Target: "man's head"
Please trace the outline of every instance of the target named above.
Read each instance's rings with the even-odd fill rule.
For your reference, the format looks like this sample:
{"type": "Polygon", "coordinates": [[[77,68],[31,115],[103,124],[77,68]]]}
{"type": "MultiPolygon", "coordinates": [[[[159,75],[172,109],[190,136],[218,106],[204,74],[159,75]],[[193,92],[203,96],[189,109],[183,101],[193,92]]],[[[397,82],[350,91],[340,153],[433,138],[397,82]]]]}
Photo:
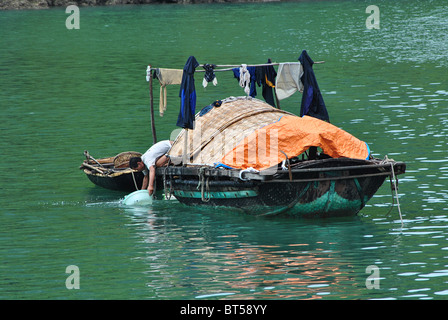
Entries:
{"type": "Polygon", "coordinates": [[[145,166],[141,158],[142,157],[132,157],[131,159],[130,157],[129,166],[130,168],[138,171],[142,171],[145,167],[145,166]]]}

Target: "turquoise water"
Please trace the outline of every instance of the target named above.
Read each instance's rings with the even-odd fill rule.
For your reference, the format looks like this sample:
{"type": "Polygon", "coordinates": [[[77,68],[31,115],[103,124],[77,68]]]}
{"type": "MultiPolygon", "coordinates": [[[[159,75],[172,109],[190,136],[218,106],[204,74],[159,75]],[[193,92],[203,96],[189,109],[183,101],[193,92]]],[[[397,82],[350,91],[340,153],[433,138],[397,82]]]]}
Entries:
{"type": "MultiPolygon", "coordinates": [[[[448,11],[445,1],[435,1],[376,1],[380,14],[380,29],[366,29],[368,1],[331,1],[288,3],[190,5],[157,5],[80,8],[80,30],[67,30],[65,8],[37,11],[0,11],[0,106],[2,113],[0,148],[2,152],[0,214],[0,299],[170,299],[446,299],[448,295],[448,185],[447,129],[448,119],[447,51],[448,11]],[[79,169],[85,149],[97,158],[132,150],[143,152],[152,144],[146,66],[182,68],[189,56],[194,55],[200,63],[230,64],[296,61],[304,48],[315,61],[326,61],[314,67],[332,122],[368,143],[374,155],[404,161],[408,164],[407,173],[401,177],[399,190],[403,227],[393,202],[389,184],[385,184],[357,217],[325,220],[306,220],[257,218],[222,209],[201,209],[186,207],[173,200],[157,200],[151,208],[125,208],[119,203],[125,194],[95,187],[79,169]],[[66,268],[73,265],[79,268],[79,289],[68,289],[66,268]],[[376,267],[378,283],[372,281],[370,265],[376,267]]],[[[218,85],[202,88],[200,75],[196,79],[199,109],[217,99],[244,94],[231,73],[217,73],[218,85]]],[[[168,112],[161,118],[156,111],[157,139],[168,139],[175,126],[179,108],[178,87],[168,87],[168,112]]],[[[298,114],[301,96],[297,94],[281,103],[281,108],[298,114]]],[[[159,87],[154,84],[156,107],[159,87]]]]}

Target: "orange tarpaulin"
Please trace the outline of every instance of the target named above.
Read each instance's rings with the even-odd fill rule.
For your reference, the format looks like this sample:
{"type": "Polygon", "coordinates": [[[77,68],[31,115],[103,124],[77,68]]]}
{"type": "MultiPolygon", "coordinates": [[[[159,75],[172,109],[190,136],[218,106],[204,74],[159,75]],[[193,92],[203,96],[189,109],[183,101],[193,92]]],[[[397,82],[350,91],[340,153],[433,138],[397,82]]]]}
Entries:
{"type": "Polygon", "coordinates": [[[222,163],[233,168],[247,169],[251,167],[257,170],[263,170],[273,166],[285,160],[285,153],[289,159],[298,156],[313,146],[321,148],[324,153],[333,158],[348,157],[346,158],[367,159],[370,153],[368,145],[345,131],[327,122],[308,116],[301,117],[286,115],[281,117],[278,121],[256,130],[249,135],[232,150],[225,155],[222,159],[222,163]]]}

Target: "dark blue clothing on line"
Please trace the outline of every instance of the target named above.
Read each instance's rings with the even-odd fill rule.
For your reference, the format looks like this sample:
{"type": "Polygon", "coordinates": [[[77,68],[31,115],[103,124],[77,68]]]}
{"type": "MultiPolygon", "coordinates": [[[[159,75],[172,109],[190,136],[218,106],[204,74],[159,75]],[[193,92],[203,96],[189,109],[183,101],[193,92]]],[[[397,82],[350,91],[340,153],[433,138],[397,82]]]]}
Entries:
{"type": "Polygon", "coordinates": [[[305,50],[303,50],[298,60],[299,60],[302,65],[303,69],[303,74],[301,80],[304,86],[301,105],[300,116],[308,115],[329,122],[329,116],[312,67],[314,62],[305,50]]]}
{"type": "Polygon", "coordinates": [[[194,73],[199,64],[194,56],[190,56],[187,61],[184,67],[181,85],[179,95],[181,99],[180,106],[180,110],[177,121],[176,125],[180,127],[189,129],[193,129],[194,125],[195,114],[196,100],[196,94],[194,82],[194,73]]]}

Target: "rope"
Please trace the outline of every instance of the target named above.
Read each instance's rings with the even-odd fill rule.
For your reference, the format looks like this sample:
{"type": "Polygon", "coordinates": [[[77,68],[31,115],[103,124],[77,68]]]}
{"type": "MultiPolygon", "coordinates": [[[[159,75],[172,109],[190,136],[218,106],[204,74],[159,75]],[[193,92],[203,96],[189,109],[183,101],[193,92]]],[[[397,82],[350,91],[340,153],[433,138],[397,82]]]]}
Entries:
{"type": "Polygon", "coordinates": [[[401,222],[401,226],[403,227],[403,220],[400,207],[398,193],[398,183],[397,179],[395,175],[393,164],[392,162],[391,165],[391,169],[393,177],[393,188],[395,191],[396,198],[397,202],[397,205],[401,222]]]}
{"type": "MultiPolygon", "coordinates": [[[[285,156],[285,160],[288,164],[289,178],[290,181],[292,181],[292,176],[291,167],[289,159],[287,155],[284,151],[280,150],[281,153],[285,156]]],[[[283,170],[283,167],[282,168],[283,170]]]]}
{"type": "Polygon", "coordinates": [[[201,200],[204,202],[209,202],[210,200],[209,181],[209,176],[205,181],[205,171],[208,169],[205,167],[201,167],[198,172],[199,182],[197,188],[198,190],[200,187],[201,193],[201,200]],[[206,199],[205,194],[206,192],[208,195],[208,197],[206,199]],[[204,189],[205,187],[205,191],[204,189]]]}
{"type": "Polygon", "coordinates": [[[171,180],[170,181],[170,185],[169,190],[167,187],[166,172],[171,160],[170,158],[168,161],[168,163],[163,172],[163,180],[164,188],[165,198],[166,200],[170,200],[172,195],[172,190],[173,192],[171,180]]]}
{"type": "Polygon", "coordinates": [[[135,185],[136,190],[140,190],[138,188],[134,174],[134,171],[131,171],[132,176],[134,183],[134,187],[135,185]]]}
{"type": "MultiPolygon", "coordinates": [[[[392,196],[391,202],[391,206],[387,214],[385,215],[388,216],[389,216],[392,210],[395,203],[395,197],[392,191],[391,196],[392,196]]],[[[393,183],[392,180],[392,176],[389,176],[390,182],[392,187],[393,183]]],[[[390,189],[392,190],[392,188],[390,189]]]]}
{"type": "Polygon", "coordinates": [[[390,179],[392,192],[395,191],[395,196],[397,201],[397,205],[401,222],[401,226],[403,227],[403,220],[401,212],[398,194],[398,180],[396,176],[395,175],[394,165],[395,161],[393,159],[389,159],[387,154],[382,162],[383,163],[389,163],[391,166],[391,172],[392,174],[390,179]]]}
{"type": "Polygon", "coordinates": [[[250,173],[259,173],[259,171],[251,167],[240,171],[239,175],[239,179],[243,181],[249,181],[250,179],[243,178],[243,173],[249,172],[250,173]]]}

